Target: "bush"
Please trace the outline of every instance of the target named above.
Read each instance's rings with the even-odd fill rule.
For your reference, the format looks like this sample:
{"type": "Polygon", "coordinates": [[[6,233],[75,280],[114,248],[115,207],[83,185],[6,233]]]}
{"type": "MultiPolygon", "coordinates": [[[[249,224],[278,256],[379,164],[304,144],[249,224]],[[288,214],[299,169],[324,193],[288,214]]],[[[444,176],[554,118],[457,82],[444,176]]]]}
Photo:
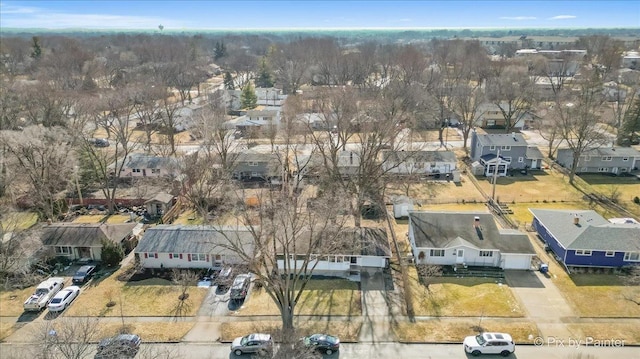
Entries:
{"type": "Polygon", "coordinates": [[[104,265],[108,267],[117,266],[121,262],[124,257],[124,252],[121,246],[111,241],[105,240],[102,243],[102,251],[101,258],[104,265]]]}
{"type": "Polygon", "coordinates": [[[636,204],[640,204],[640,197],[636,196],[633,198],[633,202],[636,204]]]}

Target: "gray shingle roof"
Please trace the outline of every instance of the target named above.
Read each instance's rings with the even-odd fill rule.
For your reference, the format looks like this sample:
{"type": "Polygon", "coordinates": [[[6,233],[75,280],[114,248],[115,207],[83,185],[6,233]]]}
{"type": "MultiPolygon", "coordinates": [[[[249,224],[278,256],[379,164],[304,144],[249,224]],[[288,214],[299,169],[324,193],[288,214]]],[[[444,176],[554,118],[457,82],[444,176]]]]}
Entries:
{"type": "Polygon", "coordinates": [[[484,212],[446,212],[414,211],[408,213],[415,239],[416,246],[426,248],[448,248],[462,244],[470,245],[479,249],[497,249],[504,253],[536,254],[526,234],[517,231],[499,230],[492,215],[484,212]],[[474,226],[475,217],[480,217],[480,224],[478,230],[474,226]]]}
{"type": "Polygon", "coordinates": [[[168,193],[164,192],[160,192],[157,194],[152,198],[144,202],[145,204],[154,202],[158,202],[162,203],[167,204],[172,202],[174,196],[168,193]]]}
{"type": "Polygon", "coordinates": [[[43,244],[49,246],[97,247],[102,247],[102,240],[108,240],[119,243],[132,233],[133,228],[136,226],[136,223],[110,224],[104,223],[77,224],[71,223],[55,223],[45,227],[42,237],[43,244]]]}
{"type": "Polygon", "coordinates": [[[543,159],[544,157],[542,153],[539,149],[538,147],[532,146],[528,146],[525,155],[527,159],[543,159]]]}
{"type": "Polygon", "coordinates": [[[137,168],[160,169],[174,168],[178,165],[175,158],[152,156],[138,153],[134,153],[129,155],[125,161],[124,168],[137,168]]]}
{"type": "Polygon", "coordinates": [[[409,159],[416,162],[456,162],[457,160],[455,154],[451,151],[383,151],[383,160],[386,161],[400,162],[409,159]]]}
{"type": "MultiPolygon", "coordinates": [[[[319,247],[317,251],[310,254],[321,254],[326,255],[330,254],[339,255],[354,255],[377,256],[384,256],[389,257],[391,253],[389,241],[385,230],[381,228],[362,227],[360,228],[346,228],[340,233],[334,237],[331,235],[329,247],[319,247]]],[[[307,252],[309,247],[309,232],[305,232],[296,237],[296,249],[297,253],[303,254],[307,252]]],[[[278,249],[278,253],[283,253],[283,247],[278,249]]]]}
{"type": "Polygon", "coordinates": [[[612,224],[593,210],[562,210],[528,209],[548,231],[567,249],[597,250],[608,251],[640,251],[640,226],[636,224],[612,224]],[[579,220],[579,225],[573,224],[576,216],[579,220]]]}
{"type": "Polygon", "coordinates": [[[478,143],[480,143],[483,147],[486,146],[527,146],[527,143],[522,134],[518,133],[510,134],[476,134],[478,143]]]}
{"type": "Polygon", "coordinates": [[[245,253],[251,253],[253,246],[253,238],[247,227],[234,227],[228,226],[224,227],[202,226],[164,225],[160,225],[146,229],[138,245],[135,250],[136,253],[154,252],[161,253],[213,253],[215,254],[232,252],[228,248],[231,243],[237,244],[241,244],[245,253]]]}
{"type": "Polygon", "coordinates": [[[583,155],[598,156],[617,156],[640,157],[640,151],[637,150],[631,147],[599,147],[601,148],[592,149],[584,152],[583,155]]]}

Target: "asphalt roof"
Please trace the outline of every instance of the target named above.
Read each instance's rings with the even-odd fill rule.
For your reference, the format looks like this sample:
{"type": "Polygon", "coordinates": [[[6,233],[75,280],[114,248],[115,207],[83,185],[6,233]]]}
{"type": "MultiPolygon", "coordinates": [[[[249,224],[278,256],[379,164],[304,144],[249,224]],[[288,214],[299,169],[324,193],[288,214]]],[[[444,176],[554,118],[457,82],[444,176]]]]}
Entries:
{"type": "Polygon", "coordinates": [[[165,157],[153,156],[137,153],[131,153],[127,158],[125,162],[125,167],[130,168],[163,168],[176,167],[177,163],[175,158],[165,157]]]}
{"type": "Polygon", "coordinates": [[[640,225],[627,223],[618,224],[609,222],[593,210],[565,210],[533,209],[528,209],[538,220],[556,239],[566,249],[600,250],[607,251],[640,251],[640,225]],[[578,220],[578,225],[574,224],[576,216],[578,220]]]}
{"type": "Polygon", "coordinates": [[[522,134],[518,133],[508,134],[480,134],[476,133],[477,141],[483,146],[527,146],[527,143],[522,134]]]}
{"type": "Polygon", "coordinates": [[[247,227],[241,227],[226,226],[222,227],[204,226],[174,225],[159,225],[157,226],[148,228],[144,233],[135,250],[136,253],[154,252],[161,253],[215,253],[230,252],[228,248],[233,242],[233,245],[242,245],[243,253],[251,253],[253,241],[252,235],[247,227]]]}
{"type": "Polygon", "coordinates": [[[43,245],[54,246],[94,247],[101,247],[103,240],[108,240],[119,243],[132,233],[133,228],[137,225],[134,223],[110,224],[104,223],[87,223],[83,224],[71,223],[55,223],[45,227],[42,237],[43,245]]]}
{"type": "Polygon", "coordinates": [[[469,246],[480,249],[496,249],[504,253],[536,254],[526,234],[518,231],[499,229],[495,222],[494,218],[490,213],[482,212],[443,212],[421,211],[411,211],[409,214],[410,224],[413,230],[416,246],[424,248],[449,248],[461,245],[469,246]],[[480,225],[476,229],[474,223],[478,216],[480,225]]]}
{"type": "MultiPolygon", "coordinates": [[[[389,257],[391,253],[389,241],[385,230],[381,228],[364,227],[358,228],[344,228],[340,233],[330,234],[327,239],[329,244],[324,247],[321,243],[323,238],[317,237],[313,241],[318,250],[314,250],[311,254],[326,255],[330,254],[339,255],[356,255],[389,257]]],[[[296,238],[295,250],[300,254],[306,253],[309,247],[309,234],[306,232],[296,238]]],[[[282,253],[282,245],[277,252],[282,253]]],[[[292,245],[288,251],[293,252],[292,245]]]]}
{"type": "Polygon", "coordinates": [[[532,146],[528,146],[525,155],[527,159],[543,159],[544,157],[542,153],[539,149],[538,147],[532,146]]]}
{"type": "Polygon", "coordinates": [[[455,154],[451,151],[383,151],[383,161],[390,161],[399,162],[408,160],[418,162],[456,162],[457,160],[455,154]]]}

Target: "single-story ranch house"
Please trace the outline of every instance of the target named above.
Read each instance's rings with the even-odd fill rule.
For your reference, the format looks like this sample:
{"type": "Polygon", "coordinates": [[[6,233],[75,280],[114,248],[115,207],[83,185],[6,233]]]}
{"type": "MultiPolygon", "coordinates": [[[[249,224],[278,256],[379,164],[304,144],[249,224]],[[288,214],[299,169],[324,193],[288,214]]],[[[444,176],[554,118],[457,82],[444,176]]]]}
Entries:
{"type": "Polygon", "coordinates": [[[41,237],[45,248],[51,248],[57,257],[63,257],[71,260],[82,259],[88,259],[100,261],[104,241],[110,241],[122,245],[125,241],[130,240],[133,236],[133,230],[137,223],[123,223],[119,224],[97,223],[55,223],[46,226],[41,237]]]}
{"type": "Polygon", "coordinates": [[[409,238],[416,264],[476,266],[498,267],[504,269],[516,269],[527,270],[531,269],[531,262],[535,252],[533,247],[526,234],[513,229],[499,229],[492,215],[487,212],[451,212],[409,211],[409,238]]]}

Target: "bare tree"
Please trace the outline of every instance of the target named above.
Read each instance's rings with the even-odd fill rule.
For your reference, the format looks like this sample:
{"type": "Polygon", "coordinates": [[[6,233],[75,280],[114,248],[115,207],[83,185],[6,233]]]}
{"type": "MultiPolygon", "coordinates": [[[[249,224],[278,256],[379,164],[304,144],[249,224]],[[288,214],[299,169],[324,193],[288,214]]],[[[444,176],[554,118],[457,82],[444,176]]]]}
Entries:
{"type": "Polygon", "coordinates": [[[182,270],[173,268],[172,273],[172,282],[180,288],[180,295],[178,296],[176,304],[171,312],[176,319],[182,317],[186,316],[191,309],[193,304],[189,299],[189,288],[192,288],[196,283],[198,278],[195,272],[188,270],[182,270]]]}
{"type": "Polygon", "coordinates": [[[532,84],[526,67],[502,63],[497,66],[495,75],[488,79],[487,88],[487,99],[497,106],[502,113],[505,123],[505,132],[509,133],[524,113],[532,108],[534,101],[533,84],[532,84]]]}
{"type": "Polygon", "coordinates": [[[92,350],[94,345],[93,342],[98,339],[99,322],[97,318],[89,317],[62,317],[55,320],[47,320],[35,324],[33,335],[34,343],[29,350],[34,357],[39,358],[48,358],[55,359],[59,358],[70,359],[81,359],[86,357],[92,350]]]}

